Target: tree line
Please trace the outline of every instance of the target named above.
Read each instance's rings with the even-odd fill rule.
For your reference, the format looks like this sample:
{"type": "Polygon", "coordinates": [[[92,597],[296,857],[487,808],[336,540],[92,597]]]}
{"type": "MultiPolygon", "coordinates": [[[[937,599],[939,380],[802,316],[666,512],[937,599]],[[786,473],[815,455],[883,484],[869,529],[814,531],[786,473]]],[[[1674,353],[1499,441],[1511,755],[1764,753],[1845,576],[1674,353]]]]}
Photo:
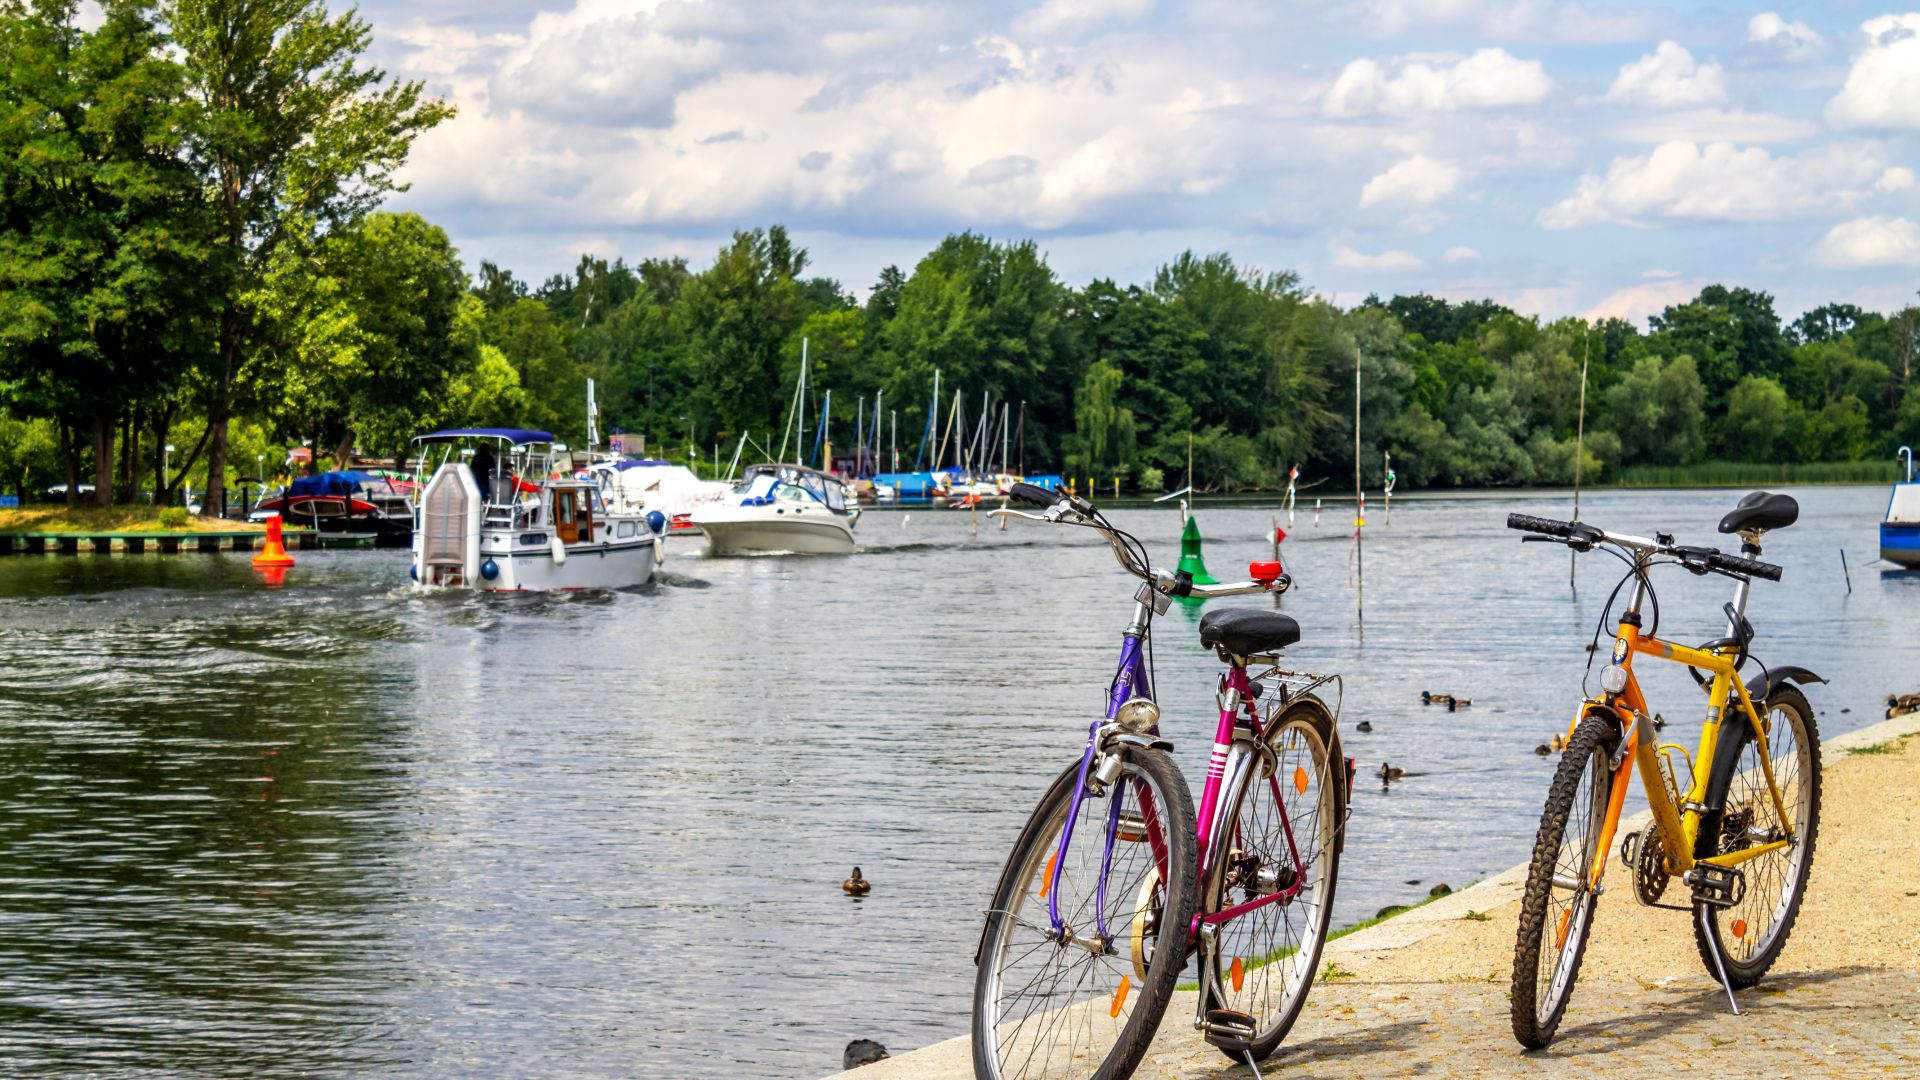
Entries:
{"type": "Polygon", "coordinates": [[[1399,295],[1343,309],[1313,294],[1295,274],[1245,268],[1226,254],[1180,253],[1144,283],[1063,283],[1035,242],[950,234],[908,270],[887,266],[863,292],[810,272],[810,257],[780,225],[738,232],[701,268],[680,257],[610,261],[590,255],[536,285],[487,260],[469,272],[443,230],[417,215],[378,210],[415,138],[452,110],[359,61],[370,40],[365,23],[309,0],[111,0],[97,29],[78,29],[71,0],[0,1],[0,76],[8,106],[0,134],[0,484],[10,489],[90,479],[101,502],[170,494],[192,476],[215,506],[232,470],[279,463],[294,444],[327,456],[403,456],[410,436],[450,423],[529,426],[584,440],[587,380],[594,380],[602,430],[625,429],[657,456],[711,463],[747,436],[749,460],[775,452],[806,344],[811,428],[832,389],[834,443],[852,443],[854,402],[884,404],[883,447],[898,446],[903,468],[932,464],[919,448],[938,372],[943,398],[959,389],[970,424],[986,401],[1017,415],[1025,467],[1155,489],[1185,477],[1212,491],[1278,487],[1295,465],[1307,476],[1353,474],[1357,365],[1360,468],[1370,485],[1381,481],[1387,455],[1410,487],[1567,484],[1576,470],[1602,484],[1625,468],[1715,461],[1789,463],[1877,459],[1920,439],[1920,395],[1910,392],[1920,306],[1883,314],[1832,303],[1786,321],[1765,292],[1714,285],[1638,327],[1622,320],[1538,319],[1490,302],[1399,295]]]}

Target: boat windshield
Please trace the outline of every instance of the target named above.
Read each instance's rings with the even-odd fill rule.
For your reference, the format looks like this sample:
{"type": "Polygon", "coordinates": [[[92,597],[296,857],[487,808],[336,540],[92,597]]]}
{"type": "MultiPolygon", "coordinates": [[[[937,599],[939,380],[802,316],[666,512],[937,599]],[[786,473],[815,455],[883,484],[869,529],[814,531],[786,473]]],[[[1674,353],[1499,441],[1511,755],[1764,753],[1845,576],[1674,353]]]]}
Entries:
{"type": "Polygon", "coordinates": [[[793,501],[810,500],[821,503],[837,512],[845,510],[845,493],[842,484],[836,479],[816,470],[802,467],[763,465],[749,470],[737,491],[747,499],[771,498],[777,501],[793,501]]]}

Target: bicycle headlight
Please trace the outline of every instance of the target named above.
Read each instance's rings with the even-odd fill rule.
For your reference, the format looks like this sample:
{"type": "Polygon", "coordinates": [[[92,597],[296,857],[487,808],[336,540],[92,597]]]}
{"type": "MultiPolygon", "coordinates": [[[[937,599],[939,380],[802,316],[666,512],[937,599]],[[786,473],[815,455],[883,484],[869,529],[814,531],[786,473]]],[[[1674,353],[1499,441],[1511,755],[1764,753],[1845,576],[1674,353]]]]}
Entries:
{"type": "Polygon", "coordinates": [[[1145,698],[1133,698],[1122,705],[1116,715],[1116,722],[1127,731],[1138,734],[1148,732],[1156,727],[1160,718],[1160,711],[1155,703],[1145,698]]]}
{"type": "Polygon", "coordinates": [[[1601,684],[1604,692],[1616,694],[1624,690],[1627,684],[1628,673],[1626,667],[1616,664],[1611,664],[1604,668],[1601,679],[1601,684]]]}

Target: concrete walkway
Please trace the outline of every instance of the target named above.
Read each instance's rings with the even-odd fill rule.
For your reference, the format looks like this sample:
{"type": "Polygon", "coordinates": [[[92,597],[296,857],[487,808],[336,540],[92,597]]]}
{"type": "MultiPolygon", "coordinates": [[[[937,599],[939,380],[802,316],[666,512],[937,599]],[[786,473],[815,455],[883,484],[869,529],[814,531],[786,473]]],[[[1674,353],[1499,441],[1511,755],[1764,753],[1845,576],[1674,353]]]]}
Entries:
{"type": "MultiPolygon", "coordinates": [[[[1545,1052],[1523,1053],[1510,1033],[1507,992],[1524,865],[1327,946],[1319,984],[1287,1041],[1261,1069],[1292,1077],[1545,1075],[1577,1068],[1582,1075],[1637,1077],[1673,1070],[1750,1076],[1920,1075],[1920,893],[1920,861],[1910,839],[1920,833],[1920,739],[1920,713],[1823,741],[1822,817],[1809,893],[1783,955],[1759,986],[1739,993],[1744,1016],[1730,1014],[1724,993],[1699,961],[1686,914],[1639,906],[1615,860],[1572,1002],[1554,1043],[1545,1052]]],[[[1151,1078],[1247,1077],[1252,1073],[1203,1042],[1191,1026],[1193,995],[1177,995],[1137,1076],[1151,1078]]],[[[973,1076],[968,1038],[961,1036],[844,1075],[866,1080],[958,1080],[973,1076]]]]}

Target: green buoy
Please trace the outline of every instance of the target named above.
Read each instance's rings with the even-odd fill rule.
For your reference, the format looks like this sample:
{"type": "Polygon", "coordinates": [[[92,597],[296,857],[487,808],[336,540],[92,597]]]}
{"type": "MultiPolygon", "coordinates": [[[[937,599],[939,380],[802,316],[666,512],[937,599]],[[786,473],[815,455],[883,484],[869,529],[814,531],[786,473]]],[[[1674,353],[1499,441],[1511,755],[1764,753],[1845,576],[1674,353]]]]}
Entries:
{"type": "Polygon", "coordinates": [[[1217,580],[1207,571],[1202,554],[1202,540],[1195,517],[1190,515],[1186,520],[1181,539],[1181,555],[1176,569],[1190,575],[1193,583],[1204,585],[1218,584],[1217,580]]]}

